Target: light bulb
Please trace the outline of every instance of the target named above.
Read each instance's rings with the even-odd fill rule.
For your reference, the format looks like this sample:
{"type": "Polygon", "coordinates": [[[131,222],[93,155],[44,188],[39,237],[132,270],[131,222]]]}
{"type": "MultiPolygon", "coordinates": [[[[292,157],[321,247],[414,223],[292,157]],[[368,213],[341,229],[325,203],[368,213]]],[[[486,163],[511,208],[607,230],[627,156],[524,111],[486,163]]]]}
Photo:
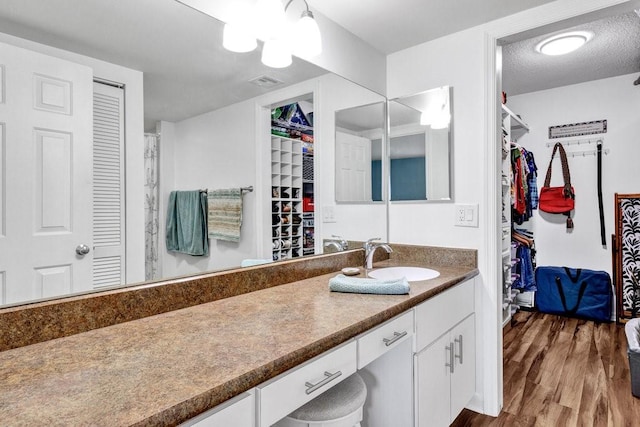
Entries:
{"type": "Polygon", "coordinates": [[[255,37],[247,31],[248,30],[241,25],[229,23],[224,25],[223,36],[223,47],[229,51],[241,53],[245,52],[249,52],[253,50],[257,47],[257,42],[255,37]]]}
{"type": "Polygon", "coordinates": [[[308,57],[318,56],[322,50],[321,34],[318,25],[311,12],[307,10],[302,13],[302,17],[297,21],[294,27],[294,37],[295,43],[293,51],[297,56],[308,57]]]}
{"type": "Polygon", "coordinates": [[[281,0],[258,0],[255,6],[254,11],[255,33],[257,37],[264,41],[266,41],[276,36],[285,24],[285,11],[281,0]]]}
{"type": "Polygon", "coordinates": [[[274,68],[283,68],[289,66],[292,62],[291,52],[287,43],[281,39],[269,39],[263,45],[261,61],[265,65],[274,68]]]}

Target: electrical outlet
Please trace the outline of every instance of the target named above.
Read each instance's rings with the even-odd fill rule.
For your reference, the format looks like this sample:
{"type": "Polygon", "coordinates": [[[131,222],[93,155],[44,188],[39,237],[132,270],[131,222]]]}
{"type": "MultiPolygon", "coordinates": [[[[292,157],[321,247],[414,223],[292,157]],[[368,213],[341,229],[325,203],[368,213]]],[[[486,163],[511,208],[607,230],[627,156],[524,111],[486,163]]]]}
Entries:
{"type": "Polygon", "coordinates": [[[454,223],[456,226],[471,227],[478,227],[478,204],[456,204],[454,211],[454,223]]]}

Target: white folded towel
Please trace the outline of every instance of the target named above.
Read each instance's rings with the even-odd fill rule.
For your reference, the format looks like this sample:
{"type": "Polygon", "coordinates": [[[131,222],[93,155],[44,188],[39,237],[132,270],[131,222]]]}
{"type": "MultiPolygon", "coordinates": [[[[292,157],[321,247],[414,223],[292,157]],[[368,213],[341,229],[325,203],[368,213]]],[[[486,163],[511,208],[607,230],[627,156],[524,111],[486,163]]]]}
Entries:
{"type": "Polygon", "coordinates": [[[399,295],[404,294],[408,294],[410,290],[409,284],[406,278],[387,280],[381,280],[369,278],[364,278],[348,277],[342,274],[340,274],[329,280],[329,289],[335,292],[373,294],[399,295]]]}

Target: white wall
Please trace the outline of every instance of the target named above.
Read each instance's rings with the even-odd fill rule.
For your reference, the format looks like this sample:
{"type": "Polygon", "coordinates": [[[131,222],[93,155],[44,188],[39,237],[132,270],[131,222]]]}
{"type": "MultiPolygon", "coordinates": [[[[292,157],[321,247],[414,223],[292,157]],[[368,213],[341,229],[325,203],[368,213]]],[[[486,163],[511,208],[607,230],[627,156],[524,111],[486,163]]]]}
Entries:
{"type": "MultiPolygon", "coordinates": [[[[510,97],[507,105],[530,126],[531,131],[518,140],[524,147],[534,153],[538,170],[538,188],[542,187],[552,150],[546,143],[602,138],[610,153],[603,156],[602,165],[603,177],[602,186],[607,242],[607,248],[601,246],[597,192],[597,164],[595,156],[568,157],[571,178],[576,194],[573,231],[567,232],[565,225],[565,217],[561,215],[551,215],[535,211],[531,221],[535,236],[537,252],[537,265],[567,266],[607,271],[611,274],[611,254],[610,237],[614,230],[614,193],[637,193],[639,189],[640,171],[637,164],[640,157],[640,146],[637,142],[640,125],[640,88],[632,86],[637,74],[627,75],[510,97]],[[608,133],[555,140],[548,140],[548,126],[582,122],[607,119],[608,133]]],[[[562,185],[562,175],[557,153],[554,162],[551,186],[562,185]]],[[[595,144],[579,145],[565,145],[565,151],[595,151],[595,144]]]]}
{"type": "MultiPolygon", "coordinates": [[[[172,164],[174,178],[173,183],[167,180],[161,185],[163,196],[162,211],[166,211],[167,194],[172,190],[216,189],[256,186],[255,151],[255,118],[252,100],[249,100],[173,124],[173,138],[164,133],[164,128],[169,128],[169,124],[164,124],[161,139],[161,150],[167,145],[167,151],[172,153],[172,158],[161,164],[169,171],[167,163],[172,164]]],[[[209,257],[198,257],[176,253],[166,254],[163,261],[163,275],[168,277],[217,269],[239,266],[242,259],[256,257],[255,248],[256,234],[255,230],[256,214],[254,193],[246,193],[243,198],[243,219],[240,243],[234,243],[213,239],[209,240],[209,257]]],[[[161,247],[166,247],[164,237],[161,242],[161,247]]],[[[164,170],[161,175],[166,176],[164,170]]]]}

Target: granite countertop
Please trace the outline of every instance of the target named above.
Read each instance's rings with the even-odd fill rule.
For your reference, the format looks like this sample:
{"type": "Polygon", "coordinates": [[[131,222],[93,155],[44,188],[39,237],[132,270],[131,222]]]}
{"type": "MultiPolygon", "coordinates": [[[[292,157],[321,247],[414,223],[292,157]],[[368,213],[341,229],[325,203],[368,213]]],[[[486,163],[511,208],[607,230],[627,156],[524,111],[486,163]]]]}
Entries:
{"type": "MultiPolygon", "coordinates": [[[[328,281],[335,273],[315,277],[61,338],[0,352],[0,424],[4,426],[71,425],[78,426],[175,425],[200,413],[344,342],[462,281],[478,274],[477,268],[467,267],[435,266],[441,273],[440,278],[411,283],[411,294],[395,296],[332,293],[328,291],[328,281]]],[[[393,261],[383,261],[377,267],[394,265],[393,261]]]]}

